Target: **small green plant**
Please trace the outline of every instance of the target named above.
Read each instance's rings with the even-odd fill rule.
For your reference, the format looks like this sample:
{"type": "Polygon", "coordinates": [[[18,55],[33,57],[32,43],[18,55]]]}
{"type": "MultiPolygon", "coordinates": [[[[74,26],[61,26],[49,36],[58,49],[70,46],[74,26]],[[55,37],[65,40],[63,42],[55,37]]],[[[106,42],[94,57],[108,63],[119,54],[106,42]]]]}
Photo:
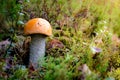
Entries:
{"type": "Polygon", "coordinates": [[[18,64],[18,69],[14,70],[13,75],[10,76],[8,80],[12,80],[17,79],[21,80],[22,79],[27,79],[28,77],[28,71],[23,65],[23,67],[19,65],[18,64]]]}
{"type": "Polygon", "coordinates": [[[17,26],[23,24],[22,20],[20,20],[21,18],[24,14],[22,12],[23,7],[22,4],[19,3],[19,2],[12,0],[6,1],[8,0],[5,0],[0,2],[1,6],[0,10],[1,8],[0,15],[1,15],[3,19],[0,24],[1,24],[2,27],[4,28],[9,28],[7,29],[14,28],[19,27],[17,26]],[[5,27],[2,26],[7,26],[5,27]]]}

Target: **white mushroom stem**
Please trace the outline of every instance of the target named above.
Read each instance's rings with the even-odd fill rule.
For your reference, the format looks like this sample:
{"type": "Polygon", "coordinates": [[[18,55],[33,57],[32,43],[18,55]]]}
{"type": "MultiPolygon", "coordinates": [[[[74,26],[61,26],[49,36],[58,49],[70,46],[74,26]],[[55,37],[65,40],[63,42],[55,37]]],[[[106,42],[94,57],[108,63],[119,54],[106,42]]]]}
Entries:
{"type": "Polygon", "coordinates": [[[35,69],[39,67],[38,66],[42,64],[44,56],[45,56],[45,37],[47,36],[39,34],[34,34],[32,35],[31,36],[31,41],[30,48],[30,52],[29,65],[32,65],[35,69]]]}

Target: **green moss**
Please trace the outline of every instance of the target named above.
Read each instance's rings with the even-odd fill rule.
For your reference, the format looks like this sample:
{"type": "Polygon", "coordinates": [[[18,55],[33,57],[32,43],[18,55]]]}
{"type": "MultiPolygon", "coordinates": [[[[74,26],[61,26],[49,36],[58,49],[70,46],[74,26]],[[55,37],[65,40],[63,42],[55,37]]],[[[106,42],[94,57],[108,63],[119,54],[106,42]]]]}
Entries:
{"type": "MultiPolygon", "coordinates": [[[[0,16],[4,15],[1,20],[0,18],[1,23],[0,24],[5,21],[4,25],[6,25],[9,27],[7,29],[11,28],[15,28],[21,25],[16,25],[17,21],[22,20],[27,21],[32,18],[39,17],[45,18],[47,20],[51,23],[53,30],[53,36],[47,39],[47,43],[48,42],[53,39],[56,39],[62,42],[64,46],[63,48],[58,48],[46,49],[47,54],[45,58],[45,62],[40,70],[37,70],[34,74],[34,71],[32,77],[35,79],[41,78],[41,80],[43,79],[48,80],[59,80],[63,79],[64,80],[83,79],[83,78],[87,80],[106,80],[111,79],[110,77],[116,78],[114,79],[119,79],[120,69],[119,71],[120,63],[120,53],[119,55],[120,50],[119,45],[117,46],[113,43],[117,43],[116,42],[112,42],[112,37],[114,33],[120,36],[119,26],[120,22],[119,18],[120,14],[119,6],[110,1],[100,0],[98,3],[97,0],[75,0],[77,1],[71,0],[30,0],[26,1],[24,1],[20,4],[22,4],[22,8],[20,8],[20,5],[11,4],[8,5],[13,5],[13,9],[14,10],[10,9],[10,14],[13,14],[7,18],[7,14],[1,14],[0,12],[0,16]],[[82,74],[82,70],[79,70],[83,64],[86,64],[89,68],[92,74],[88,75],[84,75],[82,74]],[[100,52],[94,52],[90,49],[94,47],[97,48],[101,50],[100,52]],[[25,16],[17,17],[19,12],[19,11],[23,12],[25,16]],[[9,19],[6,22],[5,18],[9,19]],[[14,18],[14,19],[13,23],[11,20],[14,18]]],[[[13,74],[10,79],[28,79],[32,79],[30,78],[27,70],[17,69],[13,74]]],[[[13,38],[14,43],[15,42],[19,41],[16,33],[13,38]]],[[[7,35],[0,34],[0,40],[7,35]]],[[[3,65],[0,64],[0,68],[2,69],[3,65]]],[[[19,63],[19,58],[16,58],[16,62],[18,60],[19,63]]],[[[2,7],[6,6],[5,5],[5,4],[1,6],[2,7]]],[[[5,10],[0,8],[3,11],[7,11],[5,10]]],[[[16,28],[14,32],[17,32],[16,28]]],[[[17,56],[17,54],[19,53],[15,52],[17,56]]],[[[2,61],[3,62],[2,64],[6,62],[2,61]]]]}
{"type": "Polygon", "coordinates": [[[111,57],[110,63],[111,62],[110,64],[115,68],[116,68],[120,67],[120,54],[118,53],[114,53],[111,57]]]}
{"type": "Polygon", "coordinates": [[[116,68],[118,69],[113,69],[112,72],[109,72],[109,76],[111,76],[115,78],[115,80],[119,80],[120,78],[120,68],[116,68]]]}

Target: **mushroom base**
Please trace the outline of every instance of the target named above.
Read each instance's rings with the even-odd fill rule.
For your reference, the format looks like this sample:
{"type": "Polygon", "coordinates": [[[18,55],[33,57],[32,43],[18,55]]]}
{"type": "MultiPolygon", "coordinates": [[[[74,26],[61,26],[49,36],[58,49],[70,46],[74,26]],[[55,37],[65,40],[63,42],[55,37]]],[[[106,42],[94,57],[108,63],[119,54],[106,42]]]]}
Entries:
{"type": "Polygon", "coordinates": [[[43,63],[45,54],[45,38],[46,36],[45,35],[35,34],[33,35],[31,35],[31,41],[30,48],[30,52],[29,65],[30,67],[32,65],[35,69],[39,67],[39,65],[41,65],[43,63]]]}

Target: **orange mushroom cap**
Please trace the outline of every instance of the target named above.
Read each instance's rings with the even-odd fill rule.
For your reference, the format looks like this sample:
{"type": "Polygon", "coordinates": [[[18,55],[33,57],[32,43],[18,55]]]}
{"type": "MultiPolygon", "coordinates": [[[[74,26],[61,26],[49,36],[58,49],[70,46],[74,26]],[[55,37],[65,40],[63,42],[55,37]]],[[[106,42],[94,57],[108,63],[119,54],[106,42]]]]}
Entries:
{"type": "Polygon", "coordinates": [[[27,35],[34,34],[43,34],[48,36],[52,35],[52,29],[50,24],[47,20],[40,18],[36,18],[29,20],[25,25],[24,29],[24,33],[27,35]]]}

